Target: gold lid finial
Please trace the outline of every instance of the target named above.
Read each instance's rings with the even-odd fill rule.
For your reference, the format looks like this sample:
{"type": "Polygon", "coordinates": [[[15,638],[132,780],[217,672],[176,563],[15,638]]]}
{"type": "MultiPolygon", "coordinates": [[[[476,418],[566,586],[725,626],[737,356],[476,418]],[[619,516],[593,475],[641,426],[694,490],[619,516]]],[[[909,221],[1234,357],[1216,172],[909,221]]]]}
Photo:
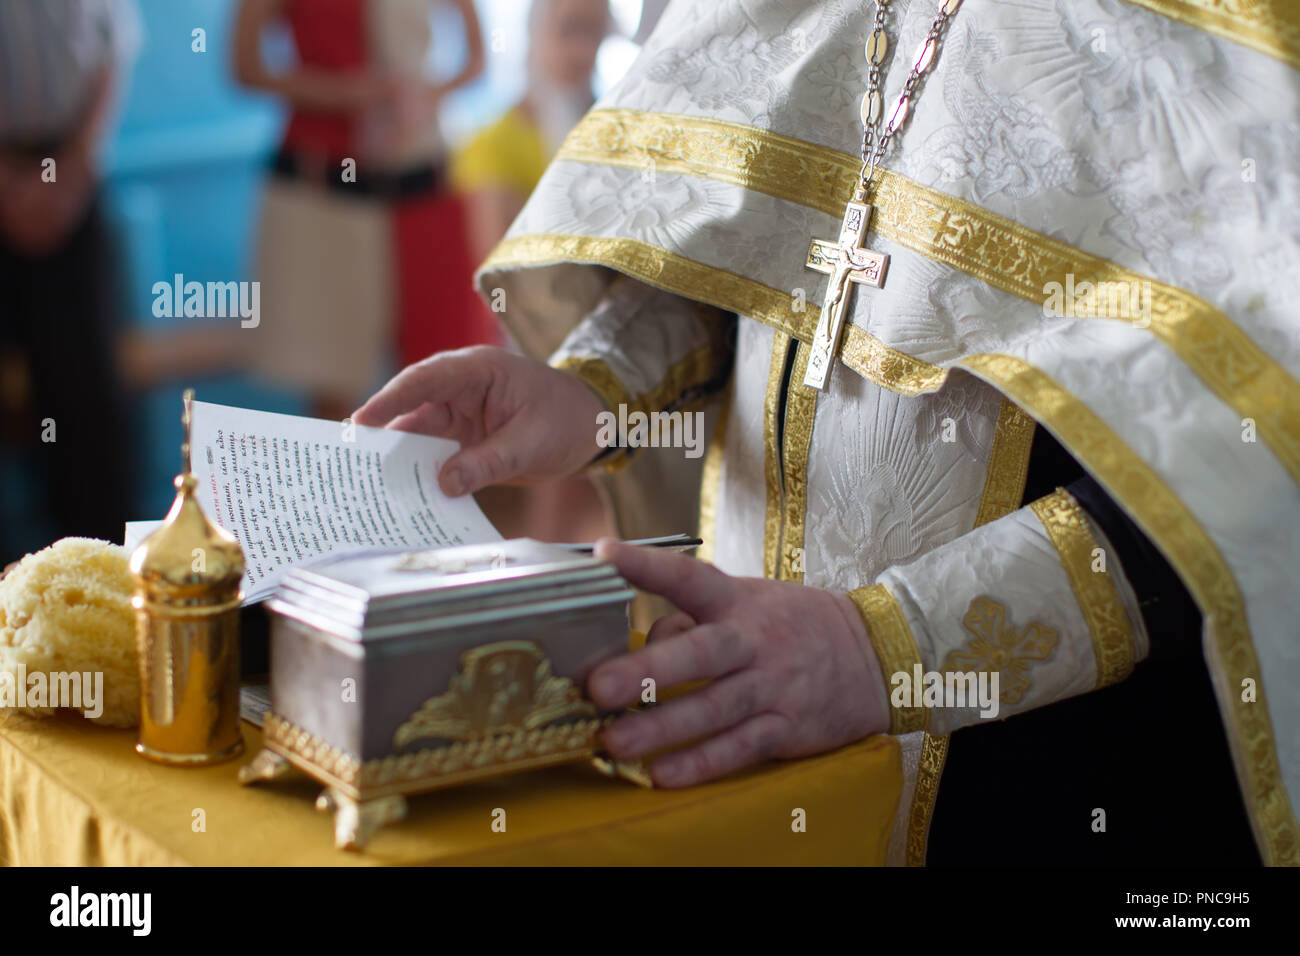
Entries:
{"type": "Polygon", "coordinates": [[[183,415],[182,472],[174,479],[177,493],[170,510],[161,526],[143,540],[131,556],[130,567],[143,588],[138,600],[171,607],[191,607],[208,611],[238,603],[241,597],[239,590],[245,567],[243,551],[237,540],[205,515],[195,496],[197,482],[191,471],[191,444],[193,388],[183,392],[183,415]]]}
{"type": "Polygon", "coordinates": [[[191,458],[191,439],[192,405],[195,393],[193,388],[186,388],[182,395],[183,404],[182,421],[184,432],[184,440],[182,446],[182,475],[192,475],[191,458]]]}

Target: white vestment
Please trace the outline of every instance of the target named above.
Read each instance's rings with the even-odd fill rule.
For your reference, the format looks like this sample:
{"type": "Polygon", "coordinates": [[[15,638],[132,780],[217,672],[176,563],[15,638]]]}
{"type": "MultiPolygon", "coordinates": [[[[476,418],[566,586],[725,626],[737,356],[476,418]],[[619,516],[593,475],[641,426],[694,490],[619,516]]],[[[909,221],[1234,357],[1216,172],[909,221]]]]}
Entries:
{"type": "MultiPolygon", "coordinates": [[[[1049,429],[1163,552],[1204,614],[1204,650],[1258,844],[1266,862],[1300,862],[1295,800],[1300,799],[1300,590],[1293,581],[1300,554],[1300,216],[1300,72],[1300,24],[1278,1],[1227,11],[1207,2],[1080,0],[969,1],[958,11],[871,200],[877,211],[865,244],[892,257],[883,289],[858,288],[826,392],[801,385],[826,278],[804,268],[810,238],[834,239],[855,180],[872,3],[765,0],[676,1],[668,9],[635,65],[574,131],[519,219],[479,275],[483,290],[506,289],[509,319],[520,324],[581,320],[552,360],[586,379],[614,408],[688,408],[720,392],[724,409],[704,473],[702,520],[712,562],[731,573],[785,578],[854,594],[886,673],[990,667],[1001,674],[1002,717],[1122,680],[1149,649],[1135,598],[1102,533],[1066,493],[1020,508],[1033,424],[1049,429]]],[[[904,741],[906,784],[891,843],[891,860],[921,862],[947,732],[980,719],[975,708],[894,708],[894,731],[904,741]]],[[[884,101],[893,104],[936,9],[930,0],[892,3],[884,101]]]]}

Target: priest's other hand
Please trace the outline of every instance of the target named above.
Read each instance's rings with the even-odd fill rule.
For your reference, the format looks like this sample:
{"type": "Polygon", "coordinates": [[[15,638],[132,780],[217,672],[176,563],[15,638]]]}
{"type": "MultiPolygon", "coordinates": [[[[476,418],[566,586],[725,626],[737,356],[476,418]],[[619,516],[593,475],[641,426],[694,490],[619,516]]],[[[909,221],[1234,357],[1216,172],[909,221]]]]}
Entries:
{"type": "Polygon", "coordinates": [[[589,675],[588,691],[599,706],[616,709],[639,702],[645,678],[653,678],[657,691],[691,681],[712,680],[708,685],[642,712],[621,717],[606,731],[605,745],[615,758],[635,758],[695,741],[693,745],[658,758],[650,769],[655,785],[672,788],[696,785],[770,758],[795,758],[824,752],[888,729],[889,715],[883,675],[860,614],[848,596],[793,583],[731,576],[693,558],[601,539],[595,554],[615,564],[629,583],[672,600],[680,612],[657,620],[643,649],[602,663],[589,675]]]}
{"type": "Polygon", "coordinates": [[[423,433],[459,441],[463,447],[444,464],[438,477],[443,492],[454,497],[480,490],[488,485],[531,482],[571,474],[582,468],[601,450],[597,444],[597,416],[605,407],[595,393],[576,378],[537,361],[496,347],[477,346],[435,355],[402,370],[352,415],[356,424],[423,433]]]}

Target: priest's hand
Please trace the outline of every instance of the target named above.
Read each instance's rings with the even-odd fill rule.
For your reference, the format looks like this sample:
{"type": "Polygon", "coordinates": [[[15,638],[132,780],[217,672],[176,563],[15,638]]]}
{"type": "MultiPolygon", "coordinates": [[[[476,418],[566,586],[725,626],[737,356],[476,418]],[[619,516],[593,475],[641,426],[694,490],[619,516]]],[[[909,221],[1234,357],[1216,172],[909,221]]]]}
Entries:
{"type": "Polygon", "coordinates": [[[795,758],[824,752],[888,729],[889,715],[883,676],[860,614],[848,596],[793,583],[730,576],[699,560],[603,539],[597,546],[597,556],[614,563],[630,583],[671,600],[680,610],[654,623],[645,648],[600,664],[588,679],[589,694],[601,707],[615,709],[639,702],[647,677],[658,690],[693,681],[712,680],[707,686],[618,719],[605,734],[606,749],[616,758],[635,758],[695,741],[693,745],[658,758],[650,771],[656,786],[684,788],[771,758],[795,758]]]}
{"type": "Polygon", "coordinates": [[[597,443],[597,415],[605,409],[600,398],[578,379],[535,360],[496,347],[478,346],[435,355],[401,371],[352,415],[357,424],[417,432],[458,441],[463,447],[442,466],[438,479],[443,492],[454,497],[496,484],[525,483],[571,474],[582,468],[601,450],[597,443]]]}

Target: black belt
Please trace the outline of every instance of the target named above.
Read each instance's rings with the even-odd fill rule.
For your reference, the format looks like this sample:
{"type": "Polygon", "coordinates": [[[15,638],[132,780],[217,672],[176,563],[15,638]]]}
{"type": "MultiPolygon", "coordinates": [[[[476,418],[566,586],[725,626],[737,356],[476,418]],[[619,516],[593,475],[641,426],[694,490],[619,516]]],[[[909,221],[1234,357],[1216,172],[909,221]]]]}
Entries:
{"type": "Polygon", "coordinates": [[[444,164],[427,163],[397,171],[367,170],[357,163],[354,181],[344,179],[343,159],[329,160],[281,149],[274,158],[271,168],[274,174],[285,178],[308,182],[350,195],[395,200],[436,192],[442,188],[445,180],[444,164]]]}
{"type": "Polygon", "coordinates": [[[27,140],[7,142],[0,142],[0,154],[9,154],[26,159],[40,159],[59,156],[71,137],[62,137],[31,141],[27,140]]]}

